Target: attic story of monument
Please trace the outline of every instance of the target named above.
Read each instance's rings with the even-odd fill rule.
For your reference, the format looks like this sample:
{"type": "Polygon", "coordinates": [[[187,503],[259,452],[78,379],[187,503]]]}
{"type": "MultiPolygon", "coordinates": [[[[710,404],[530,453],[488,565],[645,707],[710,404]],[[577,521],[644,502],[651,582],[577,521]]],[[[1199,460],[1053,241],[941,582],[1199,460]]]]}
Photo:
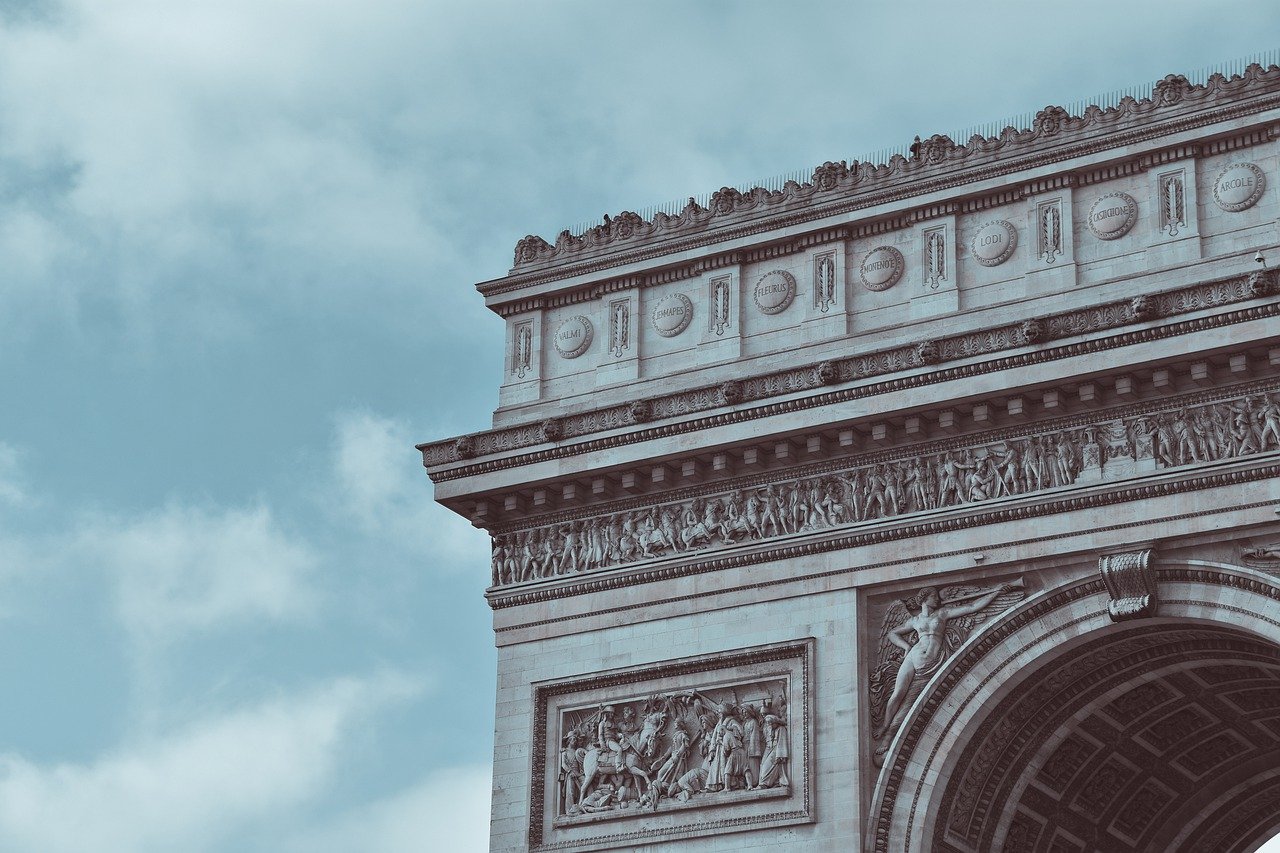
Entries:
{"type": "Polygon", "coordinates": [[[1280,707],[1280,287],[1280,68],[1269,60],[1191,79],[1173,74],[1140,92],[1074,111],[1048,106],[1025,125],[957,142],[935,134],[885,162],[826,162],[807,179],[719,192],[643,216],[625,211],[579,233],[519,240],[510,273],[476,287],[506,325],[503,384],[491,429],[419,445],[438,500],[493,537],[486,578],[499,656],[491,846],[494,850],[741,849],[745,846],[866,851],[1243,851],[1280,828],[1280,707]]]}

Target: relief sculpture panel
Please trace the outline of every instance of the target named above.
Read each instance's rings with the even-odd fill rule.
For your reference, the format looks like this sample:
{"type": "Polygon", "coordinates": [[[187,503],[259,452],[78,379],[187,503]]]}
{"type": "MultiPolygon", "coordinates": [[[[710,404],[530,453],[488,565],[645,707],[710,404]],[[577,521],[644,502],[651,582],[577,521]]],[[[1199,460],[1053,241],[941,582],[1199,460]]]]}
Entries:
{"type": "Polygon", "coordinates": [[[868,680],[868,691],[874,747],[873,759],[878,766],[913,702],[929,679],[941,670],[954,651],[981,625],[1023,599],[1025,595],[1023,580],[1019,578],[990,587],[955,585],[939,589],[928,586],[911,597],[892,602],[884,610],[875,661],[868,680]]]}
{"type": "Polygon", "coordinates": [[[541,738],[536,742],[531,841],[534,847],[559,847],[588,844],[601,836],[647,838],[671,833],[694,834],[744,822],[802,822],[810,819],[808,703],[812,640],[802,640],[556,683],[538,688],[535,704],[541,738]]]}
{"type": "Polygon", "coordinates": [[[1280,405],[1272,389],[1226,398],[1197,398],[1129,408],[1130,416],[1077,420],[1060,428],[1010,432],[997,439],[937,442],[911,449],[833,463],[808,476],[752,484],[678,501],[647,503],[590,517],[499,533],[493,540],[492,584],[502,586],[624,565],[650,559],[888,519],[909,514],[1021,496],[1081,484],[1129,477],[1164,469],[1245,456],[1280,448],[1280,405]]]}

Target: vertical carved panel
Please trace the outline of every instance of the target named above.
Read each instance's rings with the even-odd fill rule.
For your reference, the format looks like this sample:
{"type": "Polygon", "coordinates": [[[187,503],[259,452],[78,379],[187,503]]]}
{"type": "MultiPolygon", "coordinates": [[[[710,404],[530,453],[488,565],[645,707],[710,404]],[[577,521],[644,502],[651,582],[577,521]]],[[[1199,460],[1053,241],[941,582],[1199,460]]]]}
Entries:
{"type": "Polygon", "coordinates": [[[1041,203],[1038,207],[1037,214],[1037,223],[1038,257],[1051,265],[1063,252],[1062,219],[1061,199],[1041,203]]]}
{"type": "Polygon", "coordinates": [[[814,304],[819,311],[826,312],[836,301],[836,291],[834,253],[824,253],[816,257],[814,263],[814,304]]]}
{"type": "Polygon", "coordinates": [[[1183,169],[1159,176],[1161,231],[1171,237],[1176,237],[1182,229],[1186,227],[1187,219],[1185,200],[1185,175],[1183,169]]]}
{"type": "Polygon", "coordinates": [[[532,321],[520,322],[516,327],[513,338],[512,357],[512,374],[522,379],[532,370],[532,340],[533,336],[532,321]]]}
{"type": "Polygon", "coordinates": [[[937,289],[942,281],[947,281],[945,227],[939,227],[924,231],[924,256],[923,261],[924,283],[932,289],[937,289]]]}
{"type": "Polygon", "coordinates": [[[710,330],[717,335],[721,335],[729,328],[731,319],[731,279],[728,275],[711,280],[709,302],[711,306],[710,319],[710,330]]]}
{"type": "Polygon", "coordinates": [[[630,305],[629,300],[624,299],[615,301],[610,304],[610,353],[615,358],[621,358],[629,346],[630,305]]]}

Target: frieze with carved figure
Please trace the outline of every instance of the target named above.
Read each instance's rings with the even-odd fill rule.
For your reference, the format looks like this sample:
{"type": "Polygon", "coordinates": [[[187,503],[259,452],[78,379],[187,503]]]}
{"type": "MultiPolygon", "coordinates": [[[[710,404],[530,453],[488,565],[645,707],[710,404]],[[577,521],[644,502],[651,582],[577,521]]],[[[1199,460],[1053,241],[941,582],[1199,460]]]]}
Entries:
{"type": "Polygon", "coordinates": [[[1087,421],[1078,426],[1027,433],[993,441],[906,453],[874,462],[850,465],[805,477],[778,481],[504,533],[493,537],[492,584],[497,587],[589,572],[661,557],[695,554],[708,549],[832,529],[950,507],[966,506],[1085,483],[1124,478],[1161,469],[1241,457],[1280,448],[1280,404],[1273,389],[1231,398],[1161,406],[1133,416],[1087,421]]]}

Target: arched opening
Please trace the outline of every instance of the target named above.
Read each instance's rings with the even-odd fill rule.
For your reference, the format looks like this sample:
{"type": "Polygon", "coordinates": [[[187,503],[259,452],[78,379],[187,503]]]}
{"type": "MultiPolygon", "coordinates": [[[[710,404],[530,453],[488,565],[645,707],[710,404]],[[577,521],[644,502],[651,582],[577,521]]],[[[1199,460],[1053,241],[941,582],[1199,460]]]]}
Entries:
{"type": "Polygon", "coordinates": [[[1112,853],[1251,853],[1280,830],[1280,590],[1270,576],[1229,566],[1158,566],[1162,600],[1158,617],[1115,623],[1106,615],[1107,594],[1094,579],[1034,597],[972,638],[922,692],[888,756],[872,810],[874,834],[868,847],[878,851],[1112,853]]]}

